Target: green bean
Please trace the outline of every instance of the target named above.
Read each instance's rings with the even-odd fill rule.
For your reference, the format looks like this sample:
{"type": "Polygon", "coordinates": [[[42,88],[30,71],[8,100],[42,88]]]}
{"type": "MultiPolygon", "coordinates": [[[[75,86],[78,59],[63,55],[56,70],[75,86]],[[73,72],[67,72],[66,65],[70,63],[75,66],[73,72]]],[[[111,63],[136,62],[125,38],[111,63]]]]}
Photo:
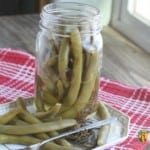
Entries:
{"type": "Polygon", "coordinates": [[[44,111],[44,104],[42,100],[40,99],[41,97],[41,89],[43,85],[42,81],[40,77],[41,76],[36,75],[36,85],[39,85],[37,86],[36,87],[36,97],[34,97],[34,103],[36,107],[36,111],[44,111]]]}
{"type": "Polygon", "coordinates": [[[47,87],[50,91],[54,92],[55,90],[55,84],[58,79],[58,77],[53,68],[51,67],[44,66],[42,71],[39,72],[41,81],[42,81],[43,85],[47,87]]]}
{"type": "Polygon", "coordinates": [[[88,52],[85,53],[86,57],[84,58],[86,58],[85,67],[86,69],[89,65],[90,61],[90,53],[88,52]]]}
{"type": "Polygon", "coordinates": [[[68,69],[69,55],[69,42],[67,38],[63,38],[61,42],[59,53],[58,62],[58,71],[60,76],[60,80],[61,79],[64,86],[65,87],[67,88],[69,85],[69,83],[67,79],[66,73],[68,69]]]}
{"type": "MultiPolygon", "coordinates": [[[[44,133],[39,133],[34,135],[35,137],[31,136],[33,137],[27,135],[26,137],[26,135],[20,136],[4,134],[0,134],[0,143],[3,144],[8,144],[6,143],[13,144],[23,144],[27,145],[34,144],[41,141],[42,139],[45,139],[50,138],[44,133]],[[40,138],[41,140],[39,140],[40,138]]],[[[46,143],[44,146],[44,150],[59,149],[69,150],[70,145],[71,146],[69,142],[64,139],[59,139],[61,140],[57,140],[58,144],[61,144],[61,146],[51,142],[50,143],[46,143]]],[[[11,122],[12,124],[19,125],[24,125],[28,124],[27,122],[17,119],[19,118],[14,118],[11,122]]],[[[49,135],[52,136],[52,135],[55,136],[59,134],[55,131],[51,131],[49,135]]]]}
{"type": "Polygon", "coordinates": [[[55,94],[56,92],[56,84],[59,79],[57,72],[56,74],[57,70],[56,72],[55,69],[51,67],[46,67],[46,65],[43,69],[43,71],[45,74],[45,76],[44,76],[41,74],[42,75],[41,78],[45,77],[44,78],[46,79],[43,80],[44,82],[44,86],[45,84],[47,88],[48,86],[48,90],[49,89],[51,93],[55,94]],[[46,82],[47,80],[47,83],[45,83],[46,82]]]}
{"type": "MultiPolygon", "coordinates": [[[[26,121],[21,120],[18,118],[14,118],[11,123],[14,125],[27,125],[30,123],[24,122],[26,121]]],[[[34,137],[36,137],[40,139],[47,139],[50,137],[45,133],[37,133],[39,134],[34,134],[34,137]]]]}
{"type": "MultiPolygon", "coordinates": [[[[33,124],[37,123],[41,123],[41,120],[40,120],[28,112],[27,111],[23,111],[25,112],[21,115],[20,116],[21,118],[29,123],[33,124]]],[[[52,135],[48,133],[47,134],[45,133],[37,133],[39,134],[35,134],[35,136],[41,139],[46,139],[50,136],[52,135]]],[[[56,104],[58,105],[55,105],[51,111],[51,115],[53,113],[56,113],[59,108],[60,110],[60,104],[56,104]]],[[[47,113],[46,116],[47,114],[48,116],[48,112],[47,112],[43,112],[46,113],[47,113]]],[[[57,132],[55,131],[51,131],[51,133],[53,132],[57,132]]],[[[43,116],[40,117],[47,117],[45,116],[41,115],[43,116]]],[[[17,122],[20,122],[18,119],[17,122]]]]}
{"type": "Polygon", "coordinates": [[[22,111],[19,109],[16,110],[13,110],[8,112],[5,114],[1,116],[0,117],[0,124],[6,124],[10,121],[17,115],[22,111]]]}
{"type": "Polygon", "coordinates": [[[26,111],[22,111],[22,112],[23,113],[19,114],[19,118],[20,118],[25,121],[31,124],[39,123],[43,122],[41,121],[32,114],[30,112],[26,111]]]}
{"type": "Polygon", "coordinates": [[[52,105],[52,108],[49,110],[45,112],[37,112],[35,115],[36,117],[42,120],[45,119],[47,120],[52,119],[56,116],[59,111],[61,107],[61,104],[60,103],[56,103],[53,107],[52,105]]]}
{"type": "MultiPolygon", "coordinates": [[[[71,143],[69,142],[65,139],[58,139],[60,140],[56,140],[56,144],[57,143],[61,145],[71,147],[71,143]]],[[[47,133],[52,137],[60,135],[59,134],[59,133],[55,131],[47,133]]]]}
{"type": "Polygon", "coordinates": [[[17,101],[16,99],[18,107],[22,109],[23,110],[27,110],[26,105],[21,97],[19,98],[17,98],[17,101]]]}
{"type": "Polygon", "coordinates": [[[83,55],[83,65],[82,78],[82,83],[85,83],[87,81],[84,81],[84,78],[86,74],[86,71],[90,63],[90,58],[91,54],[88,52],[85,51],[87,50],[84,50],[83,55]]]}
{"type": "Polygon", "coordinates": [[[37,138],[26,135],[20,136],[14,135],[4,134],[0,134],[0,144],[9,144],[7,143],[12,144],[22,144],[27,145],[34,144],[39,142],[41,141],[37,138]]]}
{"type": "Polygon", "coordinates": [[[36,99],[35,104],[37,108],[37,111],[42,111],[46,110],[44,108],[45,103],[52,105],[56,104],[57,100],[53,94],[57,93],[55,92],[56,88],[55,84],[57,83],[58,79],[58,77],[54,71],[51,67],[44,66],[43,70],[45,71],[41,72],[40,73],[41,76],[37,76],[37,79],[42,83],[43,81],[43,84],[37,83],[37,95],[36,99]]]}
{"type": "Polygon", "coordinates": [[[52,56],[47,60],[46,65],[49,67],[56,65],[58,60],[58,55],[54,55],[56,56],[52,56]]]}
{"type": "MultiPolygon", "coordinates": [[[[109,134],[111,126],[110,123],[109,125],[105,125],[100,128],[99,130],[97,144],[98,145],[100,146],[106,144],[107,142],[107,141],[109,134]]],[[[103,103],[99,101],[97,109],[98,114],[101,119],[105,119],[110,118],[111,115],[110,114],[107,108],[103,103]]]]}
{"type": "Polygon", "coordinates": [[[42,148],[42,150],[71,150],[69,149],[74,150],[78,150],[76,149],[75,149],[72,147],[65,146],[59,145],[55,143],[50,142],[50,143],[45,144],[42,148]]]}
{"type": "Polygon", "coordinates": [[[44,104],[42,100],[41,101],[39,97],[36,97],[35,96],[34,101],[36,107],[36,111],[44,111],[44,104]]]}
{"type": "Polygon", "coordinates": [[[110,118],[110,114],[107,108],[103,102],[99,101],[98,104],[97,110],[99,115],[101,119],[105,119],[110,118]]]}
{"type": "Polygon", "coordinates": [[[13,120],[8,124],[17,125],[21,125],[28,124],[28,123],[22,120],[21,120],[17,117],[13,118],[13,120]]]}
{"type": "Polygon", "coordinates": [[[58,47],[57,49],[56,44],[54,40],[52,38],[50,41],[50,44],[52,55],[53,56],[57,55],[58,51],[58,47]]]}
{"type": "MultiPolygon", "coordinates": [[[[37,81],[36,79],[38,88],[44,87],[43,86],[43,84],[45,88],[46,86],[52,93],[54,91],[55,87],[51,80],[48,78],[44,72],[40,72],[40,76],[37,75],[37,81]]],[[[40,90],[41,90],[41,89],[40,88],[40,90]]]]}
{"type": "Polygon", "coordinates": [[[90,99],[94,101],[93,103],[95,103],[97,109],[97,99],[96,101],[99,87],[99,72],[97,72],[95,83],[93,91],[92,90],[92,94],[90,98],[90,99]]]}
{"type": "MultiPolygon", "coordinates": [[[[42,123],[41,122],[38,118],[37,118],[32,115],[32,114],[27,111],[21,111],[23,112],[19,114],[19,118],[20,118],[26,122],[28,123],[26,123],[25,124],[29,123],[30,124],[42,123]]],[[[37,136],[37,137],[42,139],[46,139],[50,137],[46,134],[44,133],[39,133],[35,135],[37,136]]]]}
{"type": "MultiPolygon", "coordinates": [[[[0,144],[19,144],[28,145],[35,144],[41,141],[40,139],[30,136],[26,135],[22,135],[20,136],[16,135],[0,134],[0,144]]],[[[44,145],[42,147],[43,150],[70,150],[70,147],[59,145],[52,142],[48,142],[50,143],[47,143],[44,145]]]]}
{"type": "Polygon", "coordinates": [[[58,101],[55,96],[52,95],[51,91],[49,91],[46,89],[42,91],[41,92],[42,95],[41,96],[42,100],[44,100],[44,102],[50,105],[55,105],[58,101]]]}
{"type": "Polygon", "coordinates": [[[47,110],[49,111],[40,112],[36,112],[34,115],[35,117],[42,120],[44,118],[50,115],[51,114],[51,110],[47,110]]]}
{"type": "MultiPolygon", "coordinates": [[[[23,120],[31,124],[40,123],[42,123],[42,121],[35,116],[29,112],[27,111],[21,111],[23,112],[19,114],[19,117],[23,120]]],[[[56,104],[58,105],[55,105],[51,111],[51,113],[55,113],[53,112],[56,111],[60,109],[61,105],[60,104],[56,104]]],[[[49,112],[44,112],[47,113],[47,116],[49,112]]]]}
{"type": "MultiPolygon", "coordinates": [[[[99,87],[99,73],[97,73],[97,74],[93,90],[91,95],[85,107],[85,109],[82,109],[78,114],[76,118],[76,119],[81,120],[81,121],[85,119],[86,121],[85,117],[86,119],[87,115],[91,114],[97,110],[97,99],[96,101],[99,87]]],[[[83,84],[87,84],[88,80],[86,83],[84,82],[83,84]]]]}
{"type": "Polygon", "coordinates": [[[63,104],[57,103],[56,102],[56,106],[55,104],[50,110],[51,110],[51,116],[50,114],[47,118],[46,116],[46,120],[50,120],[54,119],[59,112],[62,105],[63,104]]]}
{"type": "Polygon", "coordinates": [[[47,132],[51,131],[60,130],[66,128],[71,127],[75,125],[76,125],[77,122],[73,119],[65,119],[63,120],[53,121],[44,123],[40,123],[28,125],[0,125],[0,133],[16,135],[20,135],[33,134],[47,132]]]}
{"type": "Polygon", "coordinates": [[[44,71],[49,80],[51,80],[51,81],[54,85],[58,80],[59,78],[55,71],[52,67],[48,67],[48,69],[45,65],[45,68],[43,68],[44,71]]]}
{"type": "Polygon", "coordinates": [[[83,69],[82,62],[82,46],[80,34],[78,29],[76,29],[72,31],[70,36],[71,42],[72,51],[73,59],[74,59],[73,62],[72,76],[71,83],[70,87],[69,87],[67,95],[64,97],[63,101],[66,106],[71,106],[76,100],[79,93],[81,81],[82,75],[82,67],[83,69]]]}
{"type": "Polygon", "coordinates": [[[84,109],[88,102],[91,96],[92,92],[93,91],[96,79],[98,70],[97,71],[99,59],[98,54],[97,52],[92,52],[90,58],[90,62],[89,66],[86,71],[85,75],[84,82],[86,82],[86,84],[84,83],[82,84],[80,94],[79,92],[79,96],[77,100],[73,106],[67,111],[60,115],[64,118],[74,118],[76,117],[78,113],[80,113],[81,110],[84,109]]]}
{"type": "Polygon", "coordinates": [[[58,99],[61,100],[64,94],[64,88],[61,80],[58,80],[57,83],[57,87],[58,95],[58,99]]]}
{"type": "MultiPolygon", "coordinates": [[[[49,110],[51,113],[52,114],[52,113],[57,114],[57,112],[59,112],[61,105],[62,104],[57,104],[49,110]]],[[[71,144],[66,140],[64,139],[60,139],[55,142],[57,143],[64,146],[69,146],[70,148],[71,144]]],[[[48,135],[52,137],[55,136],[56,136],[60,134],[56,131],[55,131],[48,132],[48,135]]],[[[46,115],[42,114],[45,116],[40,116],[41,118],[40,119],[46,118],[48,116],[49,117],[48,113],[47,112],[43,112],[48,114],[46,115]]],[[[55,116],[54,114],[53,118],[55,116]]],[[[52,120],[52,115],[51,117],[52,120]]]]}

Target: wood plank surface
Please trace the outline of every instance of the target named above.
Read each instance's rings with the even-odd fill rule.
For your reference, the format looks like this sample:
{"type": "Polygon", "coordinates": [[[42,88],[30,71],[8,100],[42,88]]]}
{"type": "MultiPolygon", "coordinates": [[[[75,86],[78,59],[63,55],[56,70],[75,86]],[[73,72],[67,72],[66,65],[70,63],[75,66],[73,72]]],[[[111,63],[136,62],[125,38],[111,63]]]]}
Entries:
{"type": "Polygon", "coordinates": [[[30,53],[33,54],[35,54],[35,42],[37,33],[39,29],[38,25],[39,19],[39,15],[18,15],[14,16],[9,16],[5,17],[5,16],[0,17],[0,45],[1,49],[3,47],[17,48],[18,49],[25,50],[30,53]]]}
{"type": "MultiPolygon", "coordinates": [[[[103,66],[101,72],[101,76],[108,78],[112,80],[116,80],[131,86],[146,86],[150,87],[150,54],[147,53],[141,49],[135,46],[135,45],[111,28],[107,27],[103,29],[102,33],[104,42],[103,59],[103,66]]],[[[35,42],[37,33],[39,29],[38,25],[39,19],[39,15],[22,15],[20,16],[14,16],[0,17],[0,46],[1,48],[8,47],[26,51],[34,55],[35,55],[35,42]]]]}
{"type": "Polygon", "coordinates": [[[128,85],[137,86],[145,86],[150,87],[150,53],[148,53],[142,49],[141,49],[124,37],[111,28],[104,28],[103,32],[104,48],[102,75],[113,80],[116,80],[124,83],[128,85]]]}

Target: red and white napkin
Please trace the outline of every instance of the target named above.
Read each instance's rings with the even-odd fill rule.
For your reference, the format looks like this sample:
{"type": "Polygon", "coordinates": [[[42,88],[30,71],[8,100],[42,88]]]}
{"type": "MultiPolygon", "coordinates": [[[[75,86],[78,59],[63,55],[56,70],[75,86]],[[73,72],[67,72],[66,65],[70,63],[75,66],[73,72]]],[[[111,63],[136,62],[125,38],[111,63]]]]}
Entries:
{"type": "Polygon", "coordinates": [[[98,96],[104,101],[108,104],[115,108],[116,108],[130,117],[129,136],[123,143],[116,145],[109,149],[114,150],[148,150],[144,147],[149,143],[147,142],[142,143],[138,138],[138,132],[141,130],[146,130],[150,131],[150,88],[146,87],[131,87],[123,84],[116,81],[112,81],[108,79],[107,79],[102,78],[100,83],[100,87],[101,91],[100,91],[98,96]]]}
{"type": "Polygon", "coordinates": [[[0,49],[0,104],[6,103],[16,99],[18,97],[29,97],[33,95],[34,89],[34,85],[35,67],[35,58],[31,55],[27,53],[15,50],[9,49],[0,49]]]}

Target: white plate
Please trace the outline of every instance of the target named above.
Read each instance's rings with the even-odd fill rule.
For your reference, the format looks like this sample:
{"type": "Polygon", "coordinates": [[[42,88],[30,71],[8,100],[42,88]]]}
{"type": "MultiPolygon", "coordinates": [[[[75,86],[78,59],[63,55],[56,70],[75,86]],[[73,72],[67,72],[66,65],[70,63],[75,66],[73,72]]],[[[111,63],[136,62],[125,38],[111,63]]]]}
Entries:
{"type": "MultiPolygon", "coordinates": [[[[106,105],[112,117],[113,116],[118,118],[118,120],[116,122],[112,123],[111,128],[110,135],[108,139],[106,144],[105,145],[93,148],[92,150],[100,150],[111,147],[112,146],[118,144],[122,142],[128,137],[129,129],[130,118],[127,115],[112,107],[107,104],[106,105]]],[[[9,103],[11,104],[4,105],[0,105],[0,114],[6,113],[8,110],[13,109],[17,106],[16,105],[15,103],[9,103]],[[4,112],[4,107],[6,108],[4,112]],[[2,111],[3,109],[3,113],[2,111]]],[[[17,149],[25,147],[21,145],[9,144],[3,144],[5,145],[0,145],[0,149],[2,148],[4,149],[2,150],[12,150],[17,149]],[[5,146],[7,148],[5,149],[4,148],[5,146]]],[[[27,102],[29,104],[28,107],[32,103],[29,99],[27,102]]],[[[31,106],[30,108],[28,108],[32,110],[31,106]]],[[[82,150],[84,149],[82,148],[81,148],[82,150]]]]}

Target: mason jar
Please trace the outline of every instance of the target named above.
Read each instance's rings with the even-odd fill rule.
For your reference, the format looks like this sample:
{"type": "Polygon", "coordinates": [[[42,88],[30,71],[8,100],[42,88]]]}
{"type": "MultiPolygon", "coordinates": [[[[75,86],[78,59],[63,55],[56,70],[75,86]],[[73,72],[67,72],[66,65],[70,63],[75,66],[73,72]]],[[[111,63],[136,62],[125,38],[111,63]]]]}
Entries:
{"type": "Polygon", "coordinates": [[[103,43],[101,33],[102,28],[100,14],[99,9],[89,5],[80,3],[68,2],[57,2],[46,5],[43,9],[41,13],[40,28],[39,32],[37,36],[36,45],[36,93],[35,104],[37,112],[46,111],[50,111],[50,110],[55,112],[55,117],[68,118],[75,118],[79,120],[85,119],[87,115],[95,111],[96,107],[97,98],[97,94],[99,87],[101,64],[102,66],[102,53],[103,43]]]}

